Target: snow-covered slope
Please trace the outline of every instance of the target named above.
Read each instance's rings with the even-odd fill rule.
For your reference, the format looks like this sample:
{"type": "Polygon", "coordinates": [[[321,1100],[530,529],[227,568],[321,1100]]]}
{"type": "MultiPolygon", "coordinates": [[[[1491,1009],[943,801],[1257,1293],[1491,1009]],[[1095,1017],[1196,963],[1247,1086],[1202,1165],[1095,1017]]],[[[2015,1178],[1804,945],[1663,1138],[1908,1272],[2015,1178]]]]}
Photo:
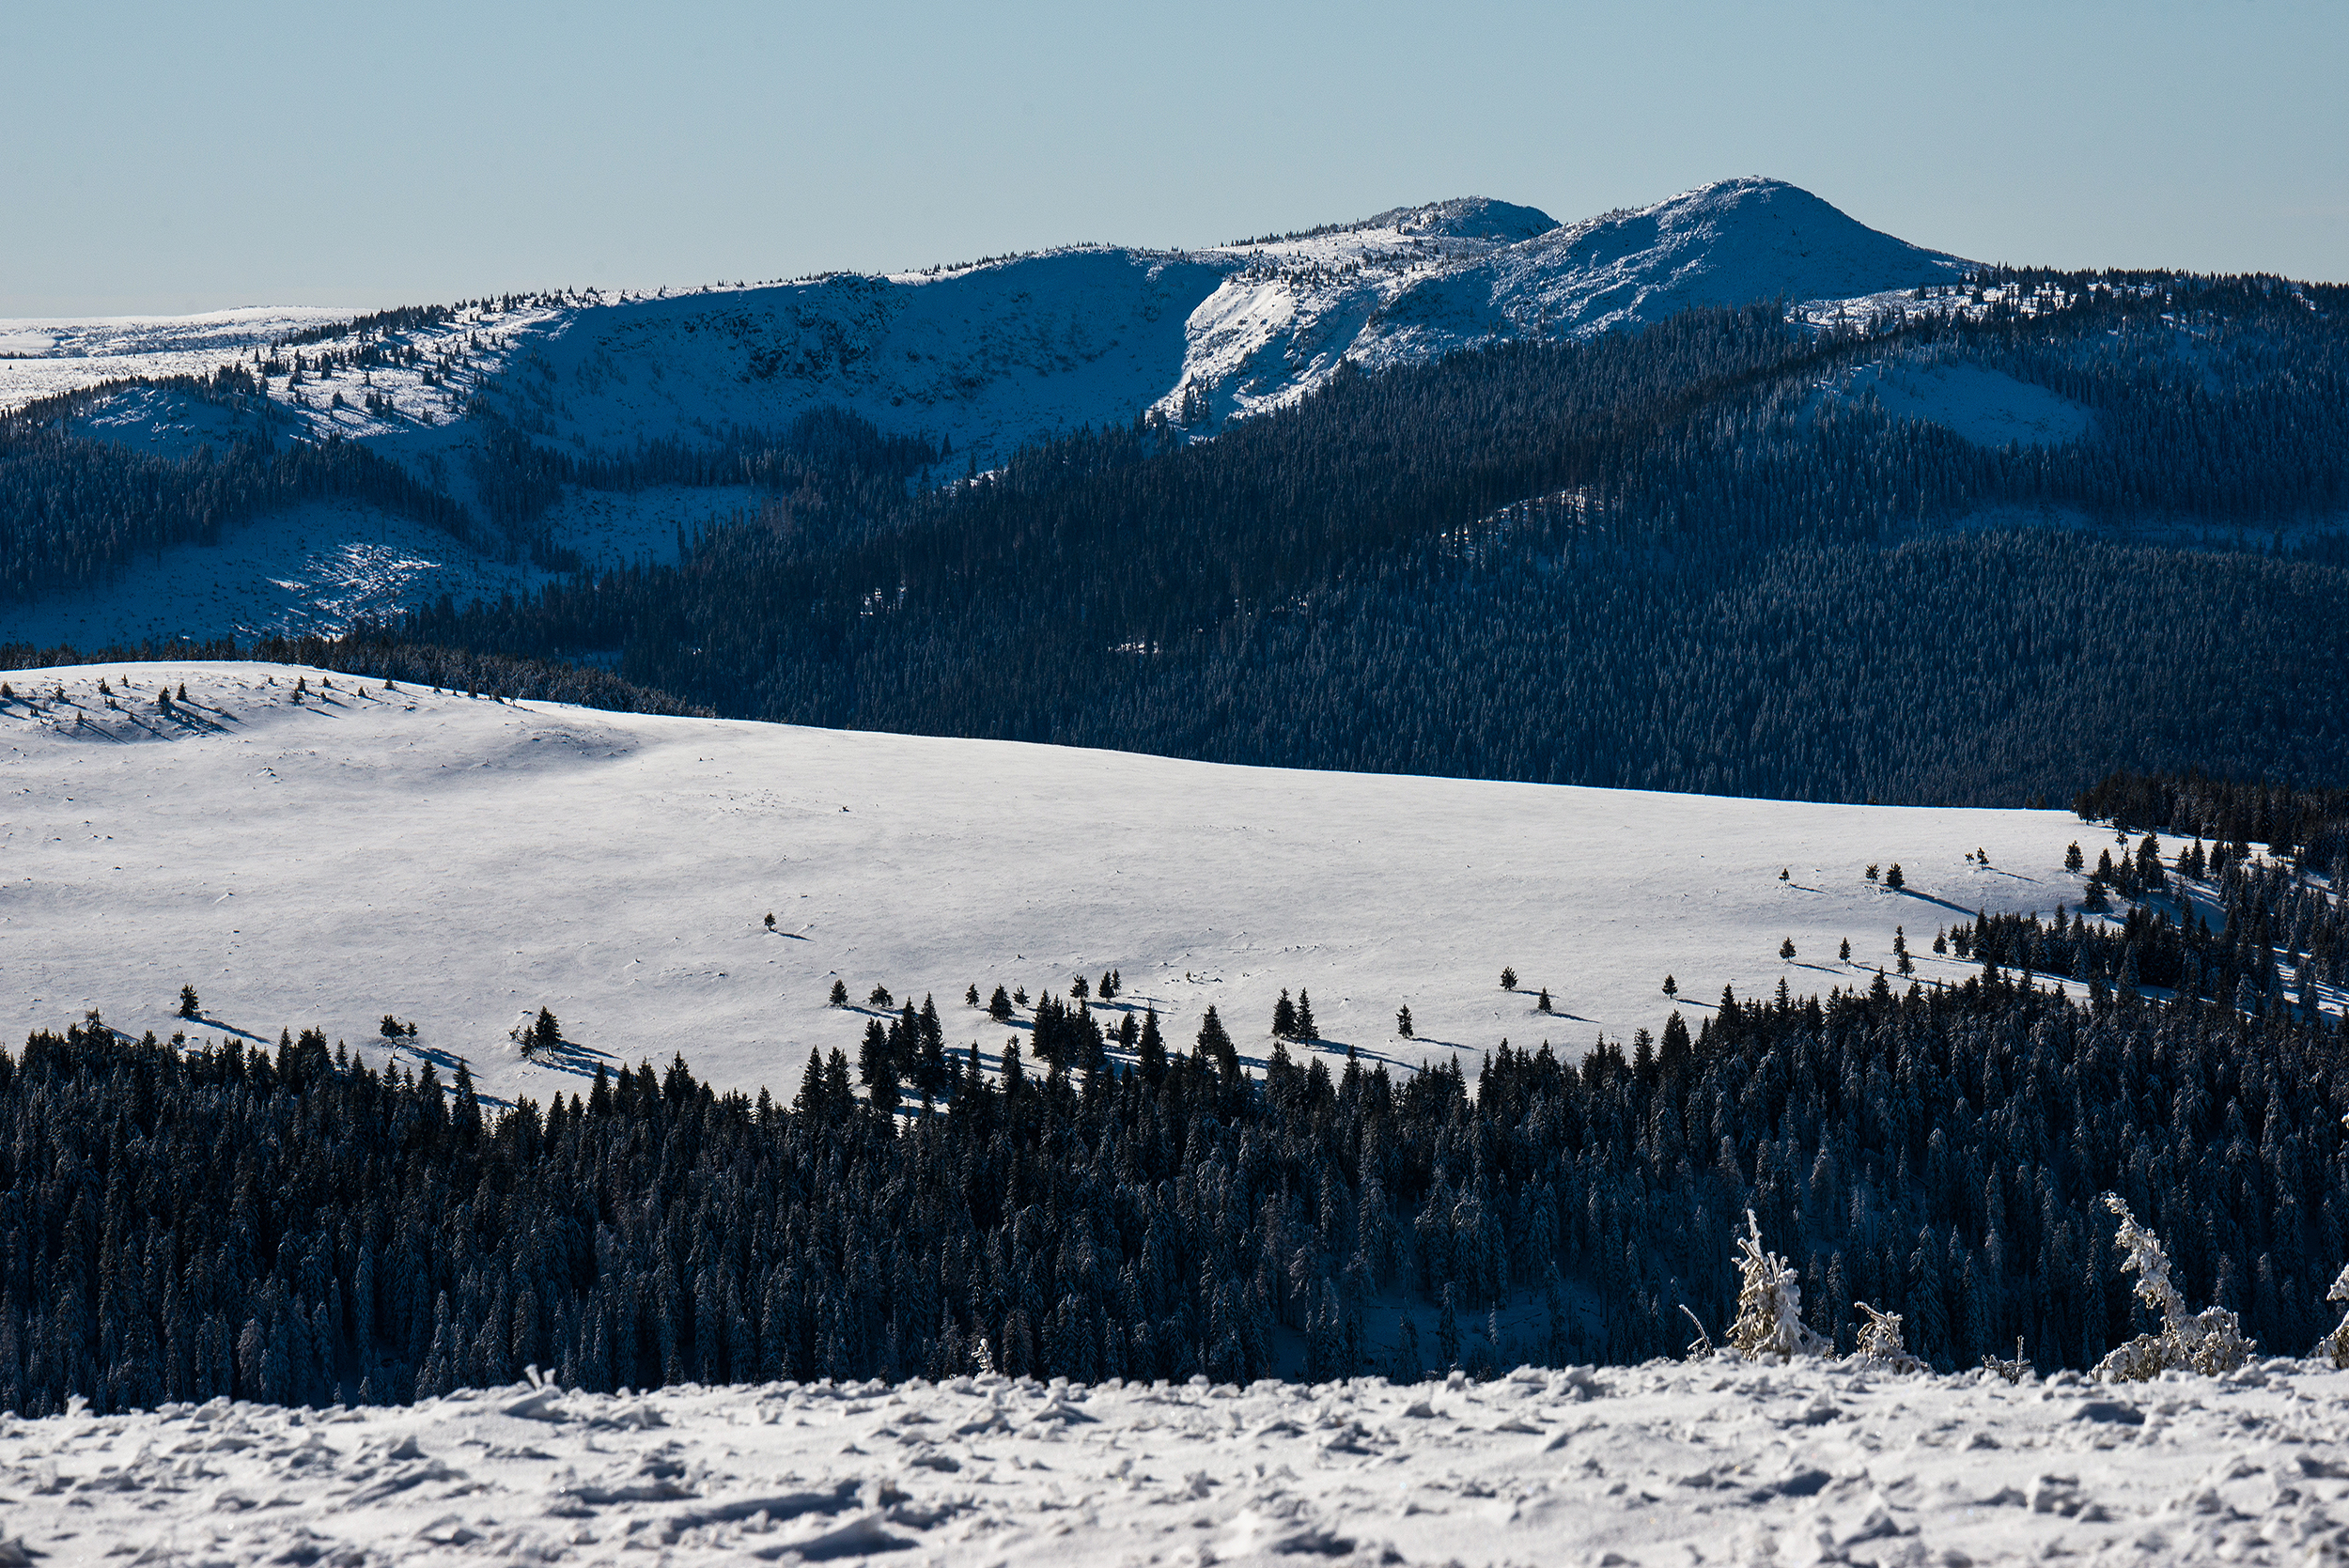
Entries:
{"type": "Polygon", "coordinates": [[[1719,1360],[1524,1372],[1488,1383],[1207,1386],[1046,1386],[986,1376],[934,1383],[681,1388],[617,1397],[518,1385],[397,1407],[302,1412],[219,1401],[131,1416],[0,1419],[0,1473],[9,1477],[0,1562],[329,1564],[463,1561],[727,1563],[879,1560],[911,1564],[1595,1564],[1643,1568],[1717,1563],[2329,1562],[2339,1556],[2349,1493],[2349,1374],[2277,1360],[2220,1379],[2174,1374],[2141,1386],[1871,1374],[1827,1363],[1768,1368],[1719,1360]]]}
{"type": "MultiPolygon", "coordinates": [[[[825,403],[853,408],[890,430],[932,433],[986,454],[1078,424],[1121,421],[1198,388],[1222,415],[1290,402],[1348,358],[1375,365],[1422,359],[1500,337],[1576,335],[1650,321],[1695,303],[1840,300],[1950,280],[1961,263],[1865,228],[1820,199],[1780,181],[1737,179],[1563,228],[1539,210],[1475,197],[1390,210],[1363,222],[1288,238],[1174,253],[1089,247],[884,276],[836,274],[786,284],[486,307],[406,334],[424,352],[419,365],[374,371],[367,389],[392,400],[391,417],[330,408],[337,383],[319,381],[298,401],[302,417],[397,451],[426,450],[462,437],[429,433],[478,389],[516,420],[548,437],[601,448],[743,425],[772,427],[825,403]],[[455,379],[426,373],[451,351],[466,360],[455,379]]],[[[0,407],[115,376],[204,371],[333,313],[248,311],[187,320],[0,322],[0,338],[29,357],[0,360],[0,407]]],[[[136,439],[143,411],[126,407],[111,422],[117,439],[136,439]]],[[[167,430],[172,413],[143,415],[167,430]]]]}
{"type": "MultiPolygon", "coordinates": [[[[888,275],[836,274],[787,283],[615,296],[595,292],[476,302],[438,318],[415,318],[373,341],[397,353],[362,371],[332,362],[360,341],[348,335],[285,347],[280,340],[346,318],[327,310],[241,310],[187,318],[0,321],[0,409],[121,378],[210,374],[225,364],[303,365],[298,385],[280,368],[261,403],[232,408],[164,388],[127,387],[82,413],[85,433],[174,457],[251,437],[363,441],[467,504],[482,411],[569,453],[627,450],[648,439],[703,444],[738,427],[774,430],[813,408],[845,406],[887,430],[951,442],[950,471],[991,464],[1024,442],[1159,411],[1206,435],[1228,420],[1296,401],[1348,362],[1383,367],[1508,338],[1577,336],[1655,320],[1693,304],[1798,300],[1831,317],[1840,302],[1952,279],[1962,263],[1867,229],[1818,198],[1778,181],[1738,179],[1564,227],[1539,210],[1478,197],[1439,202],[1297,235],[1180,253],[1088,247],[888,275]]],[[[451,592],[528,586],[531,575],[447,540],[417,542],[414,569],[348,569],[335,564],[382,543],[381,524],[358,518],[339,536],[319,534],[332,508],[309,519],[288,556],[283,528],[230,563],[204,546],[166,550],[150,576],[207,582],[205,595],[86,593],[0,635],[36,642],[65,626],[88,648],[115,636],[342,629],[363,609],[385,613],[451,592]]],[[[603,498],[596,509],[647,513],[605,521],[621,536],[673,539],[679,506],[659,495],[603,498]]],[[[553,541],[596,557],[600,543],[557,520],[553,541]]]]}
{"type": "Polygon", "coordinates": [[[1665,1022],[1669,971],[1692,1023],[1730,983],[1743,995],[1867,984],[1903,925],[1925,982],[1973,972],[1928,951],[1934,931],[1961,914],[2079,904],[2081,880],[2060,870],[2065,844],[2085,831],[2067,813],[1818,805],[1424,778],[1291,772],[1040,746],[634,716],[412,691],[273,665],[176,663],[6,673],[18,695],[0,708],[0,944],[8,974],[0,1033],[65,1026],[94,1007],[130,1032],[260,1035],[314,1025],[359,1048],[387,1013],[419,1025],[416,1047],[506,1096],[573,1087],[597,1060],[686,1055],[718,1084],[791,1092],[811,1046],[853,1051],[866,1016],[825,1005],[835,975],[861,1005],[876,985],[941,1008],[949,1042],[996,1055],[1010,1032],[963,1005],[965,987],[1065,991],[1074,975],[1123,971],[1121,1008],[1156,1005],[1185,1045],[1214,1003],[1249,1057],[1262,1058],[1278,991],[1308,989],[1328,1048],[1404,1063],[1547,1039],[1567,1052],[1665,1022]],[[522,1060],[506,1032],[546,1004],[578,1050],[553,1063],[522,1060]],[[1867,864],[1901,862],[1908,886],[1897,895],[1864,878],[1867,864]],[[205,1020],[174,1020],[180,985],[197,987],[205,1020]],[[188,703],[159,709],[157,687],[186,683],[188,703]],[[1394,1015],[1408,1004],[1418,1037],[1399,1038],[1394,1015]]]}

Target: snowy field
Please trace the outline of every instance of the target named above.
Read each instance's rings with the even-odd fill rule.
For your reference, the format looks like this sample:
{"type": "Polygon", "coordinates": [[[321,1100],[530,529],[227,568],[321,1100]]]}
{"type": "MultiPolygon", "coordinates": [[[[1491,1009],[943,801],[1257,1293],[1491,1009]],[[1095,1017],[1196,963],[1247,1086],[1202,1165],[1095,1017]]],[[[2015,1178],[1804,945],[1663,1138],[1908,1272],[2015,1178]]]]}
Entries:
{"type": "Polygon", "coordinates": [[[519,1385],[396,1408],[302,1412],[221,1401],[138,1415],[0,1421],[1,1562],[75,1564],[719,1563],[880,1560],[941,1565],[1423,1563],[1550,1565],[2138,1563],[2337,1561],[2349,1529],[2349,1376],[2311,1363],[2269,1360],[2221,1379],[2172,1373],[2139,1385],[1865,1374],[1829,1363],[1766,1367],[1721,1360],[1526,1372],[1490,1383],[1280,1385],[1049,1387],[986,1376],[942,1384],[681,1388],[618,1397],[519,1385]]]}
{"type": "Polygon", "coordinates": [[[854,1052],[872,987],[938,1001],[950,1046],[978,1042],[990,1062],[1013,1032],[962,1004],[966,987],[1057,991],[1116,968],[1127,986],[1115,1008],[1156,1006],[1183,1046],[1214,1003],[1247,1057],[1262,1059],[1279,990],[1309,990],[1327,1049],[1406,1063],[1548,1040],[1567,1052],[1662,1024],[1675,1005],[1695,1024],[1729,983],[1743,996],[1866,985],[1904,926],[1922,981],[1965,979],[1972,967],[1930,954],[1935,930],[1971,913],[2077,906],[2082,881],[2060,868],[2075,837],[2094,862],[2098,837],[2067,813],[1822,805],[1451,780],[1247,768],[1096,751],[502,705],[257,664],[166,664],[8,673],[18,699],[0,706],[0,1037],[66,1025],[94,1007],[122,1030],[275,1038],[287,1027],[374,1046],[383,1014],[417,1023],[416,1049],[508,1096],[575,1088],[598,1060],[684,1055],[706,1079],[789,1096],[812,1045],[854,1052]],[[544,1004],[575,1048],[552,1063],[521,1059],[508,1029],[544,1004]],[[180,985],[198,988],[204,1021],[174,1019],[180,985]],[[1904,892],[1864,879],[1870,862],[1903,865],[1904,892]],[[173,715],[154,704],[163,682],[190,695],[173,715]],[[858,1007],[826,1006],[836,975],[858,1007]],[[1408,1003],[1417,1037],[1395,1032],[1408,1003]]]}

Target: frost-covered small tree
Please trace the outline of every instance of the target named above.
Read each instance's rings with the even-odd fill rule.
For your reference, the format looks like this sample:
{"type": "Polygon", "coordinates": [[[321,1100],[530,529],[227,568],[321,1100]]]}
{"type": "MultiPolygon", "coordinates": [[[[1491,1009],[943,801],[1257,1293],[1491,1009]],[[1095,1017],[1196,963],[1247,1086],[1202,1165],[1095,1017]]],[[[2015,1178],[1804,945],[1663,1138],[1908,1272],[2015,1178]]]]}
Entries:
{"type": "Polygon", "coordinates": [[[1853,1361],[1862,1367],[1891,1374],[1906,1374],[1923,1370],[1923,1363],[1905,1349],[1902,1314],[1883,1312],[1865,1302],[1857,1301],[1853,1304],[1863,1315],[1853,1361]]]}
{"type": "MultiPolygon", "coordinates": [[[[2349,1368],[2349,1311],[2345,1311],[2343,1321],[2319,1343],[2318,1351],[2327,1355],[2337,1369],[2349,1368]]],[[[2345,1265],[2329,1289],[2326,1299],[2349,1307],[2349,1265],[2345,1265]]]]}
{"type": "Polygon", "coordinates": [[[2216,1305],[2192,1314],[2170,1279],[2170,1265],[2158,1236],[2138,1224],[2125,1202],[2115,1194],[2106,1193],[2102,1203],[2120,1219],[2114,1244],[2123,1254],[2122,1269],[2138,1274],[2135,1295],[2162,1317],[2160,1330],[2139,1336],[2108,1354],[2093,1370],[2098,1377],[2119,1381],[2144,1381],[2174,1368],[2214,1374],[2237,1369],[2257,1347],[2241,1335],[2235,1312],[2216,1305]]]}
{"type": "Polygon", "coordinates": [[[1748,1235],[1738,1238],[1740,1285],[1737,1316],[1727,1333],[1731,1347],[1749,1358],[1773,1357],[1787,1360],[1798,1356],[1819,1356],[1828,1344],[1801,1320],[1801,1290],[1795,1270],[1779,1255],[1764,1250],[1754,1212],[1748,1210],[1748,1235]]]}

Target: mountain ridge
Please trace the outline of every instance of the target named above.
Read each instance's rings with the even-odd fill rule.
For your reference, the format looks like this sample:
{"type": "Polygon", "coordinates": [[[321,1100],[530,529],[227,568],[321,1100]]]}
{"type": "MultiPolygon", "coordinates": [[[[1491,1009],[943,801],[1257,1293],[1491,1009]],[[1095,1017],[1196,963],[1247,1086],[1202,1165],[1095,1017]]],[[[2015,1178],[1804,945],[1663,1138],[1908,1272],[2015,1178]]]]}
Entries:
{"type": "MultiPolygon", "coordinates": [[[[428,356],[461,348],[475,373],[437,379],[411,366],[378,366],[365,380],[371,400],[297,397],[281,382],[272,398],[310,433],[367,441],[404,459],[443,449],[481,404],[540,438],[597,445],[697,435],[725,425],[775,426],[821,402],[848,407],[888,430],[941,436],[990,458],[1054,431],[1189,408],[1216,421],[1292,402],[1350,360],[1375,368],[1509,337],[1568,337],[1641,324],[1691,304],[1854,298],[1954,279],[1965,262],[1881,235],[1783,181],[1742,179],[1703,185],[1646,207],[1563,224],[1537,210],[1479,196],[1424,202],[1286,239],[1169,251],[1086,244],[921,271],[833,273],[757,286],[614,296],[592,292],[463,311],[441,328],[397,334],[428,356]],[[1814,239],[1789,249],[1790,210],[1814,239]]],[[[228,311],[199,318],[0,321],[0,339],[49,347],[0,362],[0,408],[123,375],[209,374],[223,363],[268,359],[272,340],[331,329],[330,312],[228,311]]],[[[109,438],[139,441],[135,419],[109,438]]]]}

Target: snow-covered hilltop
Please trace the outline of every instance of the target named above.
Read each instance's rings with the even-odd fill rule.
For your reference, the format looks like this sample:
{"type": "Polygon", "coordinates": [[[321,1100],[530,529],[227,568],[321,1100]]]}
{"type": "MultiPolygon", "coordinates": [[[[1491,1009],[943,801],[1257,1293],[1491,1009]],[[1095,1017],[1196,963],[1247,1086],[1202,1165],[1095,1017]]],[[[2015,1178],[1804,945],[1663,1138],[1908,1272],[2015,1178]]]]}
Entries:
{"type": "Polygon", "coordinates": [[[1108,752],[516,705],[265,664],[141,664],[8,673],[17,696],[0,706],[0,937],[12,980],[0,1026],[11,1038],[76,1022],[92,1007],[130,1033],[263,1036],[308,1027],[374,1048],[384,1014],[420,1025],[412,1048],[507,1097],[579,1087],[575,1072],[688,1047],[695,1069],[722,1086],[789,1094],[812,1047],[854,1050],[876,985],[902,1001],[934,996],[951,1044],[995,1054],[1033,1019],[1025,1001],[1003,1023],[963,1003],[1002,985],[1034,1001],[1115,968],[1126,987],[1105,1017],[1155,1005],[1186,1048],[1213,1004],[1251,1062],[1267,1057],[1278,993],[1309,990],[1324,1050],[1408,1064],[1549,1040],[1569,1056],[1683,1012],[1695,1024],[1731,984],[1741,997],[1867,986],[1904,926],[1921,980],[1963,983],[1979,966],[1928,951],[1935,930],[1963,917],[2080,905],[2084,877],[2062,870],[2065,844],[2084,831],[2069,813],[1868,807],[1221,766],[1108,752]],[[507,1032],[545,1005],[578,1050],[529,1060],[507,1032]],[[1907,886],[1896,893],[1863,876],[1869,862],[1903,863],[1907,886]],[[175,1017],[183,983],[200,995],[199,1019],[175,1017]],[[854,1005],[826,1004],[836,977],[854,1005]]]}

